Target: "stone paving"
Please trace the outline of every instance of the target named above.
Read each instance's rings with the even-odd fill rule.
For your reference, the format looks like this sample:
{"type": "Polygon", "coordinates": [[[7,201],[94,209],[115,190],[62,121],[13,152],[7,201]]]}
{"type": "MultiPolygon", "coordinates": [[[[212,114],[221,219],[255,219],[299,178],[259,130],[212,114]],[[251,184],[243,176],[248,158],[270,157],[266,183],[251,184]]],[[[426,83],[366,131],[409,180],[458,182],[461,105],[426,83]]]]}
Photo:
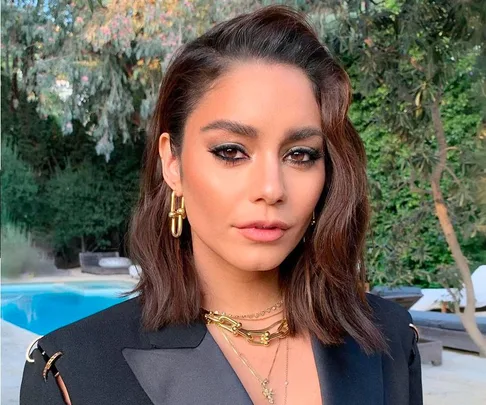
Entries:
{"type": "Polygon", "coordinates": [[[50,282],[57,282],[88,281],[130,281],[135,282],[135,279],[129,275],[127,270],[127,274],[103,275],[99,275],[81,272],[81,268],[77,267],[69,270],[57,270],[53,275],[39,276],[26,276],[14,279],[2,279],[2,284],[15,283],[50,282]]]}
{"type": "Polygon", "coordinates": [[[473,354],[449,350],[443,350],[443,364],[440,366],[422,365],[422,374],[424,398],[424,405],[486,405],[486,359],[473,354]]]}
{"type": "Polygon", "coordinates": [[[25,362],[25,352],[28,346],[38,335],[35,334],[3,320],[1,320],[1,405],[19,405],[19,389],[25,362]]]}
{"type": "MultiPolygon", "coordinates": [[[[443,356],[442,366],[422,365],[424,400],[424,405],[486,405],[486,359],[481,358],[477,355],[444,349],[443,356]]],[[[18,405],[19,390],[25,359],[25,349],[38,336],[1,319],[1,405],[18,405]]],[[[93,279],[100,280],[132,280],[129,275],[103,276],[92,276],[76,270],[69,275],[69,281],[93,279]]],[[[51,280],[43,277],[41,281],[60,281],[58,277],[51,280]]]]}

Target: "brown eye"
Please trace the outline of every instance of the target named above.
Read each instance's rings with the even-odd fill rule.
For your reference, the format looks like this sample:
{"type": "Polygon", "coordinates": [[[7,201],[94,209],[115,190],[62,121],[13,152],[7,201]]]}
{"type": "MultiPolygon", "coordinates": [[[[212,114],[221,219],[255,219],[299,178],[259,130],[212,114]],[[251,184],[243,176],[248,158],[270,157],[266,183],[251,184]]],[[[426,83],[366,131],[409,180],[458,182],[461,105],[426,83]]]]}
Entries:
{"type": "Polygon", "coordinates": [[[309,159],[309,154],[305,152],[299,151],[295,151],[287,155],[291,157],[291,160],[298,162],[308,161],[309,159]]]}
{"type": "Polygon", "coordinates": [[[232,159],[237,157],[239,151],[233,148],[226,148],[220,151],[221,156],[222,155],[226,158],[232,159]]]}
{"type": "Polygon", "coordinates": [[[247,158],[248,157],[245,152],[243,148],[237,145],[220,145],[209,150],[209,152],[213,154],[216,158],[220,159],[226,162],[238,162],[247,158]]]}
{"type": "Polygon", "coordinates": [[[297,147],[290,150],[285,156],[285,160],[289,163],[298,166],[303,167],[307,166],[309,167],[313,165],[318,159],[322,158],[323,154],[318,150],[312,148],[302,147],[297,147]]]}

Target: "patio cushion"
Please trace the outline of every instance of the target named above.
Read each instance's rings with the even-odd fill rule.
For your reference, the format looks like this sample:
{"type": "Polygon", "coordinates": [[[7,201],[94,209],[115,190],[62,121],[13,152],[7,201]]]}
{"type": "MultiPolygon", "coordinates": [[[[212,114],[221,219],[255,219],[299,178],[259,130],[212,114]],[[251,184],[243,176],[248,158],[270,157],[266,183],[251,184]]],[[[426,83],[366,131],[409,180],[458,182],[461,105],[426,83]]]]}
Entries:
{"type": "MultiPolygon", "coordinates": [[[[445,313],[429,311],[421,311],[409,310],[415,325],[420,326],[438,328],[448,330],[465,331],[461,321],[458,315],[450,313],[445,313]]],[[[481,333],[486,334],[486,317],[476,317],[478,326],[481,333]]]]}
{"type": "MultiPolygon", "coordinates": [[[[441,302],[450,302],[454,300],[447,288],[424,288],[422,291],[423,297],[415,303],[412,307],[413,310],[429,311],[435,309],[441,309],[441,302]]],[[[476,302],[474,307],[479,308],[486,307],[486,265],[481,265],[472,273],[471,278],[474,288],[476,302]]],[[[459,289],[455,288],[451,288],[451,291],[456,295],[459,291],[461,296],[460,301],[460,307],[462,308],[466,306],[467,298],[467,294],[464,286],[459,289]]]]}
{"type": "Polygon", "coordinates": [[[418,295],[422,296],[420,287],[406,286],[389,287],[387,286],[376,286],[372,288],[371,293],[377,295],[381,296],[408,295],[418,295]]]}
{"type": "Polygon", "coordinates": [[[111,258],[104,258],[100,259],[98,264],[100,267],[109,268],[129,267],[132,263],[130,259],[129,258],[121,257],[113,257],[111,258]]]}

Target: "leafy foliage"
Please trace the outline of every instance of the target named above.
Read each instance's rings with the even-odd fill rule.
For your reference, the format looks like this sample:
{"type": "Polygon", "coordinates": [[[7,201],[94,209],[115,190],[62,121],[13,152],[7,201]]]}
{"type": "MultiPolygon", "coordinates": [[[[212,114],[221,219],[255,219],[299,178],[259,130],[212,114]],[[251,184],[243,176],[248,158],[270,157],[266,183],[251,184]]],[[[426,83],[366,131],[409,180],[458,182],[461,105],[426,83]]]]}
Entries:
{"type": "Polygon", "coordinates": [[[28,165],[21,161],[18,157],[16,150],[7,145],[3,139],[2,144],[2,163],[3,169],[1,173],[1,193],[2,197],[1,214],[2,224],[9,222],[15,223],[22,228],[30,228],[35,224],[36,216],[40,210],[38,205],[34,202],[38,192],[38,186],[34,174],[28,165]]]}
{"type": "MultiPolygon", "coordinates": [[[[153,109],[160,82],[169,60],[180,45],[201,34],[215,23],[275,1],[174,0],[128,1],[93,0],[86,2],[61,1],[44,4],[30,1],[2,3],[2,133],[18,156],[2,185],[3,198],[20,224],[44,235],[60,251],[112,247],[124,232],[125,223],[137,192],[145,124],[153,109]]],[[[430,189],[430,174],[437,160],[437,143],[431,119],[431,106],[438,96],[441,100],[440,113],[447,140],[447,167],[440,184],[462,248],[472,265],[486,262],[486,118],[484,65],[486,61],[485,34],[486,9],[480,0],[461,2],[450,0],[325,1],[294,0],[277,2],[290,5],[307,14],[321,37],[349,72],[355,91],[351,116],[366,144],[373,214],[368,249],[368,266],[372,283],[437,285],[438,278],[455,266],[435,214],[430,189]]],[[[6,148],[4,166],[10,157],[6,148]]]]}
{"type": "MultiPolygon", "coordinates": [[[[2,221],[6,217],[18,227],[29,231],[37,242],[41,241],[45,246],[70,257],[77,251],[120,247],[128,218],[138,191],[139,167],[144,144],[142,140],[122,144],[120,139],[109,163],[96,154],[93,141],[78,122],[74,121],[75,133],[63,135],[54,119],[41,119],[36,112],[35,102],[29,102],[20,91],[17,108],[12,111],[6,98],[2,97],[2,130],[3,135],[2,150],[2,221]]],[[[1,83],[8,89],[8,78],[1,83]]]]}
{"type": "Polygon", "coordinates": [[[478,233],[483,229],[485,217],[476,201],[480,192],[477,180],[484,173],[473,156],[486,155],[485,139],[479,135],[483,124],[484,98],[478,97],[485,80],[480,58],[484,50],[479,41],[484,33],[484,13],[475,1],[468,2],[409,0],[379,3],[363,2],[348,2],[332,5],[331,31],[324,31],[322,19],[318,20],[322,35],[346,66],[356,87],[356,103],[351,114],[366,143],[369,161],[370,189],[374,213],[369,250],[370,277],[372,282],[392,284],[415,283],[424,285],[439,281],[450,285],[450,280],[439,280],[454,263],[444,236],[437,219],[431,192],[431,177],[438,162],[439,144],[432,114],[433,104],[439,102],[439,117],[445,129],[446,165],[440,183],[450,217],[460,241],[473,266],[484,262],[485,235],[478,233]]]}
{"type": "Polygon", "coordinates": [[[45,3],[41,9],[36,2],[27,1],[20,3],[2,2],[4,29],[2,33],[7,59],[4,66],[7,71],[21,66],[22,72],[21,79],[29,98],[38,102],[37,109],[40,115],[56,117],[64,134],[73,133],[73,120],[79,120],[96,142],[96,150],[108,160],[114,148],[114,140],[120,136],[124,143],[137,134],[130,131],[132,125],[143,128],[154,106],[163,72],[176,49],[182,44],[205,31],[218,20],[255,7],[250,1],[232,3],[223,1],[210,4],[203,0],[168,1],[124,0],[120,1],[84,2],[61,1],[45,3]]]}

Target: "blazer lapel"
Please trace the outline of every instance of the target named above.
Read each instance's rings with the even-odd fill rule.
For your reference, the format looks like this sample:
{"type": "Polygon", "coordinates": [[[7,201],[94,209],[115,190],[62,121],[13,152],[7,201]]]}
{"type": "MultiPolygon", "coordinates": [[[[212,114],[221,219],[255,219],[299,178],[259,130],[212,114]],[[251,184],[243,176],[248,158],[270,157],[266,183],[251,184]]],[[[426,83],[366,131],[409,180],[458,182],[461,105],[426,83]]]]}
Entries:
{"type": "Polygon", "coordinates": [[[353,338],[346,336],[344,344],[332,346],[323,344],[313,335],[312,343],[320,384],[321,394],[324,405],[384,405],[383,393],[382,354],[375,354],[369,357],[363,352],[353,338]]]}
{"type": "MultiPolygon", "coordinates": [[[[212,337],[203,321],[199,321],[187,326],[175,325],[165,327],[157,331],[146,333],[148,345],[142,348],[125,348],[122,354],[148,396],[155,405],[169,403],[189,403],[198,397],[198,404],[232,403],[240,405],[252,405],[251,400],[245,388],[217,344],[212,337]],[[147,369],[153,377],[152,383],[143,373],[147,369]],[[154,391],[154,387],[160,389],[165,386],[163,391],[154,391]]],[[[366,355],[352,337],[346,336],[344,344],[338,345],[324,345],[313,335],[312,346],[319,378],[322,401],[324,405],[385,405],[381,354],[366,355]]]]}
{"type": "Polygon", "coordinates": [[[250,397],[236,374],[203,322],[199,321],[187,326],[178,325],[168,326],[154,332],[146,333],[151,348],[124,348],[122,352],[126,360],[146,394],[155,405],[176,403],[181,404],[193,403],[196,398],[197,403],[203,405],[207,404],[230,403],[246,405],[252,405],[250,397]]]}

